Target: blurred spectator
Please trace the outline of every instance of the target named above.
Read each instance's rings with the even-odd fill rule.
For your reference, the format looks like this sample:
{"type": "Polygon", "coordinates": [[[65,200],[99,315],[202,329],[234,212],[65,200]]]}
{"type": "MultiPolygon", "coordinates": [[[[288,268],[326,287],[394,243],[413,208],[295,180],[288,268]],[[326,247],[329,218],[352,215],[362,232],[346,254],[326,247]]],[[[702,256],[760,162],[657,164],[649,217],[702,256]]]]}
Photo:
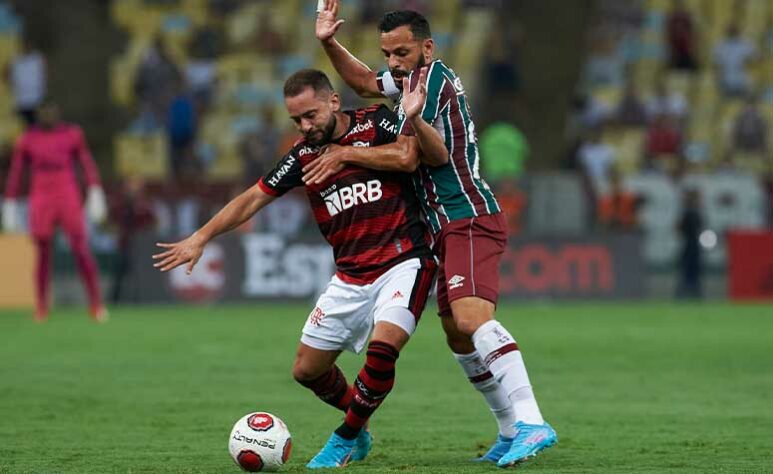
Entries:
{"type": "Polygon", "coordinates": [[[673,69],[693,71],[697,68],[695,45],[695,25],[691,14],[687,9],[683,0],[676,0],[668,17],[666,30],[667,42],[669,49],[669,67],[673,69]]]}
{"type": "Polygon", "coordinates": [[[733,147],[735,151],[740,151],[745,153],[766,154],[767,150],[768,124],[759,109],[756,97],[749,97],[744,107],[736,118],[733,127],[733,147]]]}
{"type": "Polygon", "coordinates": [[[679,258],[678,265],[679,280],[676,293],[677,298],[700,298],[702,294],[702,280],[703,268],[701,254],[700,236],[704,226],[701,210],[700,195],[697,190],[686,190],[683,197],[683,211],[678,223],[677,230],[682,239],[682,247],[679,258]]]}
{"type": "Polygon", "coordinates": [[[280,56],[286,52],[286,47],[284,39],[280,31],[275,28],[271,12],[267,11],[262,14],[258,20],[258,27],[253,39],[254,43],[254,49],[262,54],[270,56],[280,56]]]}
{"type": "Polygon", "coordinates": [[[189,175],[198,172],[199,167],[194,152],[194,146],[198,127],[196,110],[192,98],[182,86],[182,82],[178,80],[177,93],[170,102],[167,114],[167,130],[173,176],[178,179],[184,175],[189,175]]]}
{"type": "Polygon", "coordinates": [[[620,125],[637,127],[646,125],[647,119],[647,110],[633,80],[629,78],[626,82],[626,85],[622,96],[613,115],[614,122],[620,125]]]}
{"type": "Polygon", "coordinates": [[[597,207],[598,221],[602,227],[609,230],[630,232],[638,229],[638,218],[637,214],[638,206],[638,199],[636,195],[624,189],[622,176],[614,167],[610,169],[609,182],[609,191],[603,194],[599,198],[597,207]]]}
{"type": "Polygon", "coordinates": [[[523,174],[524,165],[529,153],[529,145],[524,135],[514,125],[503,122],[498,122],[487,127],[482,134],[480,140],[480,150],[483,165],[487,179],[493,183],[517,179],[523,174]]]}
{"type": "Polygon", "coordinates": [[[592,87],[610,85],[622,85],[625,75],[625,59],[618,49],[618,39],[612,32],[600,32],[591,42],[589,58],[584,72],[587,83],[592,87]]]}
{"type": "Polygon", "coordinates": [[[517,64],[517,55],[522,39],[522,31],[520,27],[502,16],[496,19],[497,24],[491,29],[488,39],[488,44],[484,51],[486,55],[485,62],[485,76],[487,84],[487,92],[499,101],[503,96],[509,98],[518,93],[520,86],[520,79],[517,64]]]}
{"type": "Polygon", "coordinates": [[[612,147],[602,141],[602,131],[600,127],[590,132],[588,137],[578,150],[578,160],[586,176],[589,180],[594,194],[597,195],[607,188],[607,180],[610,170],[614,163],[614,151],[612,147]]]}
{"type": "Polygon", "coordinates": [[[185,79],[191,94],[195,101],[199,110],[207,109],[211,101],[216,78],[216,66],[213,60],[202,58],[193,58],[186,63],[185,72],[185,79]]]}
{"type": "Polygon", "coordinates": [[[360,18],[360,22],[366,25],[378,22],[386,10],[384,4],[384,0],[371,0],[361,3],[360,18]]]}
{"type": "Polygon", "coordinates": [[[721,91],[724,95],[732,97],[742,96],[748,93],[751,81],[747,69],[747,65],[756,58],[757,52],[753,43],[740,35],[740,31],[737,25],[731,24],[727,29],[725,38],[714,47],[714,61],[718,69],[717,73],[721,91]]]}
{"type": "Polygon", "coordinates": [[[654,120],[659,116],[664,115],[668,115],[674,118],[681,123],[686,119],[688,112],[688,104],[686,99],[681,93],[674,91],[669,91],[665,79],[661,75],[655,83],[653,94],[646,102],[647,113],[650,120],[654,120]]]}
{"type": "Polygon", "coordinates": [[[596,1],[599,15],[604,21],[607,27],[612,26],[616,29],[631,32],[636,32],[641,27],[646,15],[642,2],[635,2],[614,0],[596,1]]]}
{"type": "Polygon", "coordinates": [[[17,112],[28,126],[35,123],[35,112],[42,102],[46,95],[47,85],[47,71],[45,58],[28,39],[23,38],[19,52],[11,61],[8,67],[7,76],[13,95],[17,112]]]}
{"type": "Polygon", "coordinates": [[[195,30],[189,45],[189,54],[194,57],[211,59],[215,59],[220,55],[224,53],[223,42],[224,44],[223,31],[212,24],[205,24],[195,30]]]}
{"type": "Polygon", "coordinates": [[[682,143],[682,136],[680,131],[673,118],[668,115],[662,114],[657,116],[648,129],[645,144],[645,159],[648,166],[664,165],[670,168],[677,163],[658,163],[656,160],[669,157],[673,157],[681,153],[682,143]]]}
{"type": "Polygon", "coordinates": [[[160,121],[167,112],[169,102],[175,93],[176,87],[181,77],[178,69],[172,60],[164,45],[163,39],[159,36],[155,40],[153,44],[147,51],[143,60],[140,65],[135,77],[134,90],[136,96],[140,103],[140,107],[142,111],[148,110],[160,121]]]}
{"type": "Polygon", "coordinates": [[[144,231],[151,230],[156,221],[153,209],[153,204],[147,197],[145,191],[145,184],[141,177],[129,177],[124,183],[119,195],[113,201],[110,214],[117,226],[118,238],[118,253],[113,273],[113,283],[111,298],[113,303],[126,302],[134,302],[139,300],[139,295],[135,293],[127,294],[125,277],[131,273],[131,256],[136,254],[132,249],[136,237],[144,231]]]}
{"type": "Polygon", "coordinates": [[[235,12],[244,2],[244,0],[208,0],[209,12],[216,18],[223,18],[230,14],[235,12]]]}
{"type": "Polygon", "coordinates": [[[583,135],[592,130],[601,127],[610,116],[612,112],[605,104],[595,99],[592,95],[579,93],[574,96],[570,105],[571,114],[568,126],[570,135],[583,135]]]}
{"type": "Polygon", "coordinates": [[[243,162],[243,177],[246,185],[251,185],[258,181],[274,164],[279,155],[279,146],[280,132],[275,123],[274,108],[266,105],[262,111],[262,123],[260,129],[244,135],[241,140],[240,149],[243,162]]]}
{"type": "Polygon", "coordinates": [[[216,81],[216,59],[219,48],[219,37],[217,32],[211,28],[206,27],[196,31],[189,52],[189,59],[185,67],[185,79],[189,89],[195,100],[199,110],[206,109],[210,104],[216,81]]]}

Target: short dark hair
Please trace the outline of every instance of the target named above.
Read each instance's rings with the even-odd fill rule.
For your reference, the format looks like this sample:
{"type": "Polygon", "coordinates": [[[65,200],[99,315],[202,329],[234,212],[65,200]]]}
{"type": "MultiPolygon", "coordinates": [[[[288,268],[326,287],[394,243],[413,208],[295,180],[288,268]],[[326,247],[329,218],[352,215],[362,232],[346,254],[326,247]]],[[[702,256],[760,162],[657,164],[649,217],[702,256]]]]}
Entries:
{"type": "Polygon", "coordinates": [[[388,12],[383,16],[378,26],[379,31],[383,33],[392,31],[398,27],[408,25],[415,39],[419,40],[423,40],[431,38],[431,32],[429,24],[425,17],[416,11],[408,10],[401,10],[388,12]]]}
{"type": "Polygon", "coordinates": [[[311,87],[317,95],[323,92],[330,93],[334,91],[333,87],[329,79],[324,72],[314,69],[303,69],[294,73],[285,81],[284,88],[284,97],[294,97],[300,95],[306,88],[311,87]]]}

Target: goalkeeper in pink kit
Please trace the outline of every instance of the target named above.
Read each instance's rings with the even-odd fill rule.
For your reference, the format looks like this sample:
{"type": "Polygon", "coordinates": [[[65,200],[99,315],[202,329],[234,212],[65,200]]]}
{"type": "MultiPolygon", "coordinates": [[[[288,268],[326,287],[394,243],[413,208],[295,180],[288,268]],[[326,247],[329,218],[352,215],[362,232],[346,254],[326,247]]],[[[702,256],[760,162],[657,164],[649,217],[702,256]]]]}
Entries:
{"type": "Polygon", "coordinates": [[[82,198],[76,177],[75,162],[81,163],[88,186],[86,206],[90,218],[96,221],[104,220],[106,212],[106,204],[97,169],[89,151],[81,127],[60,121],[58,105],[47,99],[39,108],[38,124],[29,128],[19,139],[14,151],[3,204],[3,227],[6,231],[15,232],[20,230],[18,219],[18,198],[21,190],[23,169],[28,166],[30,171],[29,214],[29,229],[37,249],[36,282],[36,308],[34,316],[36,321],[44,321],[48,318],[51,268],[51,253],[52,243],[57,227],[61,227],[66,234],[89,299],[91,317],[98,322],[106,321],[107,313],[100,296],[98,268],[88,246],[88,235],[84,219],[82,198]]]}

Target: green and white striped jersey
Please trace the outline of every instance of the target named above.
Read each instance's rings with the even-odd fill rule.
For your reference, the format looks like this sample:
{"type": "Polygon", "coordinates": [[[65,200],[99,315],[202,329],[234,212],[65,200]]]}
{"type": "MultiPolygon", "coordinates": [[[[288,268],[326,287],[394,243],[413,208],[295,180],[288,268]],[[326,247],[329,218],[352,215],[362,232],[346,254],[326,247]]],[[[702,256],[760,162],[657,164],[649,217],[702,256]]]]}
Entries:
{"type": "MultiPolygon", "coordinates": [[[[414,174],[414,183],[421,203],[433,232],[439,232],[444,225],[454,220],[500,212],[500,207],[492,191],[480,175],[480,158],[475,128],[465,90],[459,77],[440,60],[435,60],[428,66],[427,87],[427,98],[422,113],[422,118],[436,129],[444,139],[450,158],[448,164],[438,167],[421,165],[414,174]]],[[[398,133],[411,136],[416,135],[399,104],[401,93],[389,71],[382,71],[377,76],[377,83],[383,95],[396,101],[398,105],[398,133]]],[[[419,74],[414,70],[410,77],[411,88],[415,88],[419,74]]]]}

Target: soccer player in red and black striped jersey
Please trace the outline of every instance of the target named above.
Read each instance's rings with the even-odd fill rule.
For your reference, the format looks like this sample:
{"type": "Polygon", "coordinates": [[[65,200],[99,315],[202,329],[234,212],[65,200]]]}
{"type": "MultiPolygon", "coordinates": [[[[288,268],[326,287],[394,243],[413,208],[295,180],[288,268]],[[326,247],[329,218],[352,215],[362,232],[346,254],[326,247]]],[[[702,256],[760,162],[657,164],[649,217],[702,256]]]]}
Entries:
{"type": "MultiPolygon", "coordinates": [[[[497,462],[502,467],[518,463],[557,443],[555,431],[543,419],[534,395],[519,348],[511,334],[494,317],[499,288],[498,267],[507,239],[505,222],[495,196],[479,173],[480,156],[469,101],[461,80],[443,61],[435,58],[429,23],[420,13],[406,10],[386,13],[379,24],[380,44],[389,68],[379,73],[372,71],[335,40],[334,35],[344,22],[338,18],[339,0],[326,0],[317,18],[316,34],[333,65],[347,84],[364,97],[388,97],[398,102],[398,145],[413,150],[411,142],[417,143],[422,163],[413,175],[415,187],[427,221],[435,236],[434,250],[440,261],[438,276],[438,303],[449,345],[471,382],[485,397],[499,424],[499,435],[494,445],[480,460],[497,462]]],[[[388,168],[389,163],[399,164],[389,156],[398,146],[393,144],[367,149],[337,149],[307,167],[307,181],[322,179],[345,163],[388,168]]]]}
{"type": "Polygon", "coordinates": [[[303,137],[257,184],[231,202],[199,230],[185,240],[172,244],[158,244],[167,250],[153,256],[162,272],[187,263],[189,273],[200,257],[207,242],[216,236],[239,226],[272,201],[293,188],[304,186],[320,231],[333,248],[337,271],[316,304],[304,327],[293,370],[294,379],[310,389],[323,401],[345,412],[344,422],[331,436],[324,448],[307,465],[311,468],[341,467],[351,460],[362,460],[370,450],[371,438],[365,426],[370,416],[384,400],[394,384],[395,364],[400,351],[416,328],[434,279],[436,265],[430,249],[430,234],[422,220],[409,173],[418,165],[416,151],[397,146],[394,157],[404,163],[396,170],[375,170],[354,166],[343,168],[320,183],[304,183],[302,168],[323,156],[329,147],[370,147],[395,142],[396,115],[383,105],[351,111],[340,111],[340,101],[324,72],[302,69],[285,82],[284,95],[287,109],[303,137]],[[358,353],[367,345],[366,360],[353,385],[349,385],[335,362],[342,349],[358,353]]]}

